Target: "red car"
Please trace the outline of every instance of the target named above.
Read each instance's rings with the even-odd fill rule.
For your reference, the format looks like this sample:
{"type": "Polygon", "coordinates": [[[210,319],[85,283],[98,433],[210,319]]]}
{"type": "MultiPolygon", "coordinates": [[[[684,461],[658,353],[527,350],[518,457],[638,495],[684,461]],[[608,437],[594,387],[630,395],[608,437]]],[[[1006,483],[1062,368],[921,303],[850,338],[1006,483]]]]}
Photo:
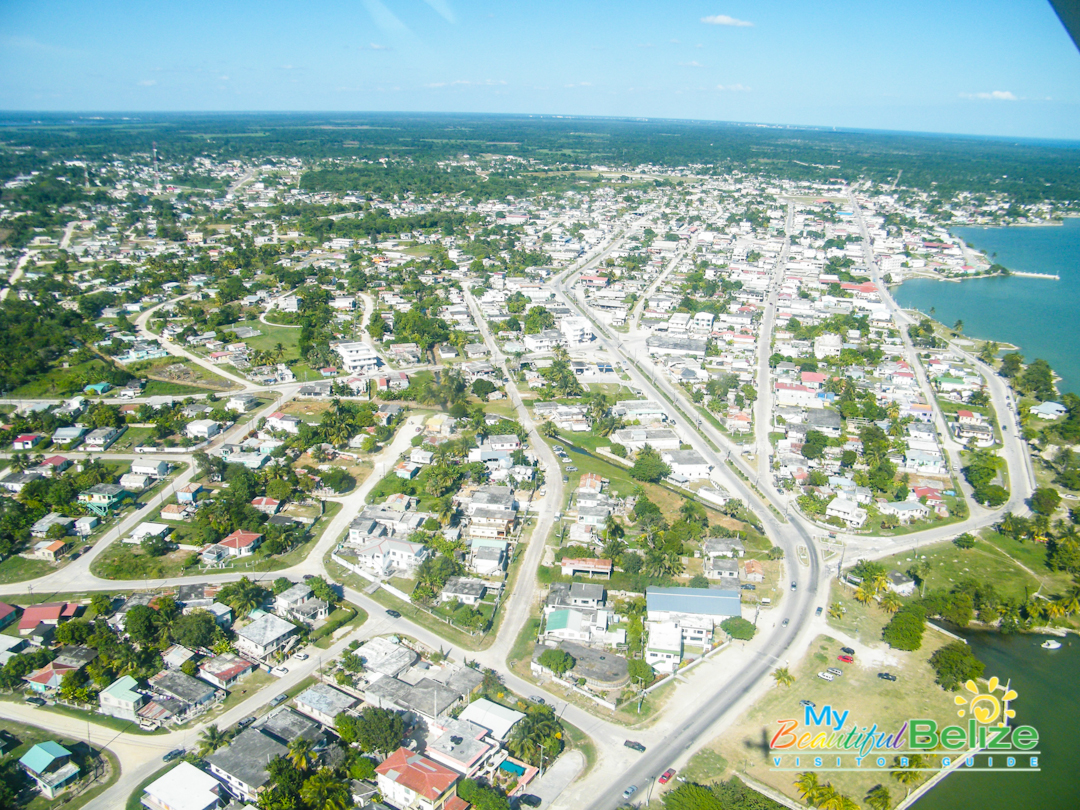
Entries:
{"type": "Polygon", "coordinates": [[[672,779],[676,772],[676,770],[672,768],[669,768],[659,777],[658,782],[661,784],[666,784],[672,779]]]}
{"type": "Polygon", "coordinates": [[[846,663],[853,663],[854,660],[852,656],[846,654],[842,654],[837,656],[837,660],[846,663]]]}

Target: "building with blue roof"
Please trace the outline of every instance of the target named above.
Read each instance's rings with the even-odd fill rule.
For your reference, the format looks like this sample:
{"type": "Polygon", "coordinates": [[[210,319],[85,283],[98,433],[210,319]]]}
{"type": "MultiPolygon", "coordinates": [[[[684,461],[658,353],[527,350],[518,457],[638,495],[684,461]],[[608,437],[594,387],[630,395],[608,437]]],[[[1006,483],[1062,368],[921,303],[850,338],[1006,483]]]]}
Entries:
{"type": "Polygon", "coordinates": [[[71,752],[55,741],[47,741],[35,745],[26,752],[20,760],[20,765],[38,786],[42,794],[52,800],[79,777],[79,766],[71,760],[71,752]]]}
{"type": "Polygon", "coordinates": [[[680,587],[655,588],[650,586],[646,590],[647,620],[651,623],[673,622],[679,626],[685,644],[710,646],[715,625],[728,618],[742,616],[741,597],[739,590],[680,587]]]}

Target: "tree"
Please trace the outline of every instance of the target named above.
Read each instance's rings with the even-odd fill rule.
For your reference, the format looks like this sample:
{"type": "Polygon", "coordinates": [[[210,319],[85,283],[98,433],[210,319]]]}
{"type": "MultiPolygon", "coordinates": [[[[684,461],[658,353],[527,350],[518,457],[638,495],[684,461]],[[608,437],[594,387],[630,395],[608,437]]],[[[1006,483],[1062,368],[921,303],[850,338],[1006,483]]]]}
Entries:
{"type": "Polygon", "coordinates": [[[514,728],[507,746],[512,755],[534,766],[540,766],[542,756],[544,764],[554,759],[561,753],[564,744],[562,727],[551,708],[547,706],[532,706],[514,728]]]}
{"type": "Polygon", "coordinates": [[[721,629],[730,636],[735,639],[744,640],[748,640],[752,639],[757,629],[755,625],[749,621],[740,617],[729,617],[720,624],[721,629]]]}
{"type": "Polygon", "coordinates": [[[191,648],[208,647],[212,645],[218,633],[218,628],[214,617],[209,611],[202,609],[196,609],[189,613],[177,617],[171,629],[171,634],[175,642],[191,648]]]}
{"type": "Polygon", "coordinates": [[[311,810],[345,810],[353,806],[352,796],[347,783],[335,777],[333,770],[327,767],[322,767],[305,781],[300,791],[300,796],[311,810]]]}
{"type": "Polygon", "coordinates": [[[90,605],[95,614],[100,616],[111,612],[112,608],[113,598],[110,594],[98,592],[92,596],[90,605]]]}
{"type": "Polygon", "coordinates": [[[552,672],[559,677],[572,670],[576,663],[575,659],[565,651],[558,649],[547,649],[538,657],[538,663],[552,672]]]}
{"type": "Polygon", "coordinates": [[[930,658],[930,663],[937,673],[936,682],[946,690],[953,691],[957,689],[962,682],[975,679],[982,675],[985,666],[974,654],[968,645],[961,642],[953,642],[937,650],[930,658]]]}
{"type": "Polygon", "coordinates": [[[477,810],[510,810],[510,803],[506,796],[494,788],[488,787],[473,779],[464,779],[457,784],[457,796],[477,810]]]}
{"type": "Polygon", "coordinates": [[[488,380],[483,378],[477,378],[472,385],[472,393],[482,400],[486,400],[488,396],[496,390],[496,386],[488,380]]]}
{"type": "Polygon", "coordinates": [[[399,746],[405,732],[405,725],[401,714],[391,710],[367,706],[358,715],[357,737],[356,741],[363,753],[388,753],[399,746]]]}
{"type": "Polygon", "coordinates": [[[648,686],[652,681],[654,677],[654,672],[652,667],[642,659],[631,659],[628,663],[629,676],[632,683],[636,683],[643,687],[648,686]]]}
{"type": "Polygon", "coordinates": [[[1016,377],[1021,371],[1023,367],[1023,358],[1019,353],[1013,352],[1002,355],[1001,362],[1001,374],[1008,378],[1016,377]]]}
{"type": "Polygon", "coordinates": [[[904,603],[895,592],[889,591],[882,596],[879,603],[884,610],[890,614],[894,614],[900,610],[904,603]]]}
{"type": "Polygon", "coordinates": [[[866,795],[865,800],[868,806],[874,810],[888,810],[891,805],[891,796],[889,790],[883,785],[879,784],[870,790],[866,795]]]}
{"type": "Polygon", "coordinates": [[[794,676],[787,667],[780,667],[773,671],[772,676],[777,685],[781,686],[790,687],[796,681],[794,676]]]}
{"type": "Polygon", "coordinates": [[[882,638],[893,648],[908,651],[916,650],[921,647],[922,637],[925,630],[925,618],[922,610],[910,605],[899,610],[882,630],[882,638]]]}
{"type": "Polygon", "coordinates": [[[1056,490],[1050,487],[1038,487],[1032,494],[1029,502],[1032,509],[1037,512],[1043,515],[1050,516],[1054,513],[1061,503],[1061,496],[1056,490]]]}
{"type": "Polygon", "coordinates": [[[198,746],[199,754],[204,757],[220,748],[228,742],[229,736],[228,732],[219,730],[216,724],[209,726],[201,733],[198,746]]]}
{"type": "Polygon", "coordinates": [[[311,741],[301,737],[294,740],[288,746],[287,760],[298,770],[305,771],[309,769],[316,759],[313,743],[311,741]]]}
{"type": "Polygon", "coordinates": [[[124,623],[124,630],[129,636],[141,644],[148,644],[153,642],[156,637],[156,611],[146,605],[135,605],[126,612],[124,623]]]}
{"type": "Polygon", "coordinates": [[[820,792],[823,786],[820,782],[817,773],[810,771],[799,773],[795,782],[795,786],[801,797],[806,803],[812,806],[816,803],[816,799],[820,792]]]}
{"type": "Polygon", "coordinates": [[[910,787],[922,778],[921,770],[925,765],[925,758],[919,754],[910,754],[903,758],[895,756],[893,762],[893,768],[890,772],[895,779],[907,788],[907,792],[910,793],[910,787]],[[907,765],[903,765],[903,759],[907,759],[907,765]]]}
{"type": "Polygon", "coordinates": [[[677,788],[664,794],[662,799],[665,810],[725,810],[725,805],[717,795],[707,787],[692,783],[683,783],[677,788]]]}
{"type": "Polygon", "coordinates": [[[649,445],[645,445],[638,453],[633,466],[630,471],[630,476],[637,480],[654,483],[671,474],[671,468],[662,459],[659,452],[649,445]]]}

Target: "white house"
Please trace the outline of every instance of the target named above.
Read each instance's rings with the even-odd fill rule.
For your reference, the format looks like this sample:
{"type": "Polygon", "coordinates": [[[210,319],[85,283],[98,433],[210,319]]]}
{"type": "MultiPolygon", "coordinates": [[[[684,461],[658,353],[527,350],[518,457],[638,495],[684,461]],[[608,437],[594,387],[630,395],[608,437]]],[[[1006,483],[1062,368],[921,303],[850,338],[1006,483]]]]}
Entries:
{"type": "Polygon", "coordinates": [[[347,343],[340,343],[332,347],[341,358],[343,367],[348,373],[355,373],[360,371],[375,370],[381,363],[381,359],[373,348],[362,342],[349,342],[347,343]]]}
{"type": "Polygon", "coordinates": [[[867,519],[867,512],[852,501],[839,495],[831,501],[826,509],[826,516],[839,518],[852,528],[860,528],[867,519]]]}
{"type": "Polygon", "coordinates": [[[690,450],[672,450],[662,452],[661,457],[671,468],[673,476],[680,476],[692,480],[708,479],[712,466],[695,450],[690,450]]]}
{"type": "Polygon", "coordinates": [[[218,434],[220,431],[219,425],[215,422],[211,420],[193,420],[186,425],[186,431],[189,437],[195,439],[208,439],[218,434]]]}

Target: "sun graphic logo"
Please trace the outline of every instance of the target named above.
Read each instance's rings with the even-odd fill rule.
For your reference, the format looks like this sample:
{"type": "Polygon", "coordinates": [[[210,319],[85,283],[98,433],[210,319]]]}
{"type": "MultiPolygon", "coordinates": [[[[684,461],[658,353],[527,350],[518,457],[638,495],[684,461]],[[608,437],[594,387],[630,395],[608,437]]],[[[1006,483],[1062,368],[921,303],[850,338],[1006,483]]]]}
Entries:
{"type": "Polygon", "coordinates": [[[987,692],[981,692],[978,684],[973,680],[969,680],[962,686],[971,695],[957,695],[954,699],[955,704],[962,707],[957,712],[958,716],[963,717],[970,712],[976,721],[984,725],[992,724],[996,720],[998,726],[1006,726],[1009,719],[1016,717],[1014,712],[1008,705],[1018,697],[1017,691],[1010,689],[1008,684],[1002,685],[997,677],[991,677],[987,683],[987,692]],[[995,693],[1000,690],[1003,694],[999,698],[995,693]]]}

